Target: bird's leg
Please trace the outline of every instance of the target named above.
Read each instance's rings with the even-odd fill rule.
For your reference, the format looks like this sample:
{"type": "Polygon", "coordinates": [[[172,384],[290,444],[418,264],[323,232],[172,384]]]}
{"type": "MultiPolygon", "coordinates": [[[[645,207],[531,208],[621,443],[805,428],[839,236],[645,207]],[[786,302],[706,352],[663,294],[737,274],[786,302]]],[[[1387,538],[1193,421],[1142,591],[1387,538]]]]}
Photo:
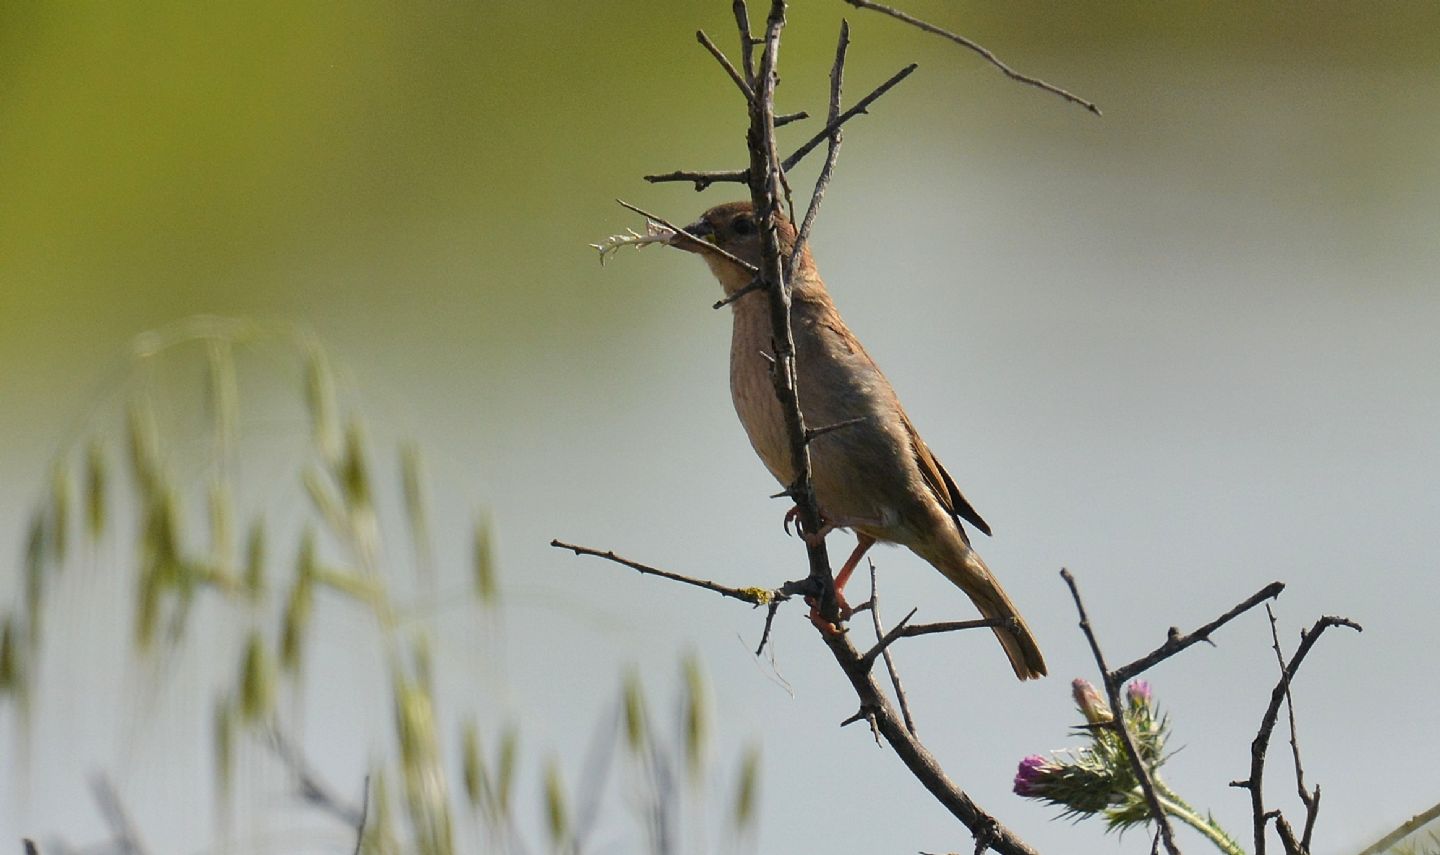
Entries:
{"type": "Polygon", "coordinates": [[[876,542],[875,538],[857,531],[857,545],[835,578],[834,586],[837,603],[842,619],[846,619],[853,614],[853,610],[843,596],[843,589],[864,555],[876,542]]]}
{"type": "MultiPolygon", "coordinates": [[[[857,531],[857,545],[836,576],[834,582],[834,592],[840,621],[848,620],[854,611],[843,596],[843,590],[863,556],[876,542],[875,538],[857,531]]],[[[833,634],[838,633],[838,628],[823,618],[820,613],[818,601],[811,597],[806,600],[811,606],[810,620],[823,631],[833,634]]]]}

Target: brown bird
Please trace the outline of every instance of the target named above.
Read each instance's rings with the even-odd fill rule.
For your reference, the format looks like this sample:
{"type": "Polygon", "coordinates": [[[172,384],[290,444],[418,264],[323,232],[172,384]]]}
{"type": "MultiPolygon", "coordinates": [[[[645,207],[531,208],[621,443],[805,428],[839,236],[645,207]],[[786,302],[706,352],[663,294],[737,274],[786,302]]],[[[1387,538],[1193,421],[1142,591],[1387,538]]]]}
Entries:
{"type": "MultiPolygon", "coordinates": [[[[834,580],[843,616],[850,614],[841,591],[865,552],[877,541],[903,544],[963,590],[986,618],[1010,618],[1013,626],[993,628],[1017,676],[1024,681],[1048,673],[1039,646],[1008,596],[967,539],[961,519],[989,535],[989,528],[919,436],[887,380],[839,315],[806,247],[793,268],[791,322],[795,341],[799,399],[807,426],[814,427],[856,422],[816,437],[810,444],[814,489],[826,528],[852,528],[859,542],[834,580]]],[[[784,421],[770,375],[773,336],[767,298],[759,291],[732,302],[731,392],[735,409],[758,456],[781,485],[790,486],[796,478],[784,421]]],[[[711,248],[718,247],[758,267],[762,261],[759,227],[750,202],[734,202],[712,208],[685,230],[706,243],[698,244],[677,234],[669,243],[702,256],[729,296],[750,284],[753,274],[711,248]]],[[[785,258],[793,251],[796,233],[790,221],[776,215],[780,246],[785,258]]]]}

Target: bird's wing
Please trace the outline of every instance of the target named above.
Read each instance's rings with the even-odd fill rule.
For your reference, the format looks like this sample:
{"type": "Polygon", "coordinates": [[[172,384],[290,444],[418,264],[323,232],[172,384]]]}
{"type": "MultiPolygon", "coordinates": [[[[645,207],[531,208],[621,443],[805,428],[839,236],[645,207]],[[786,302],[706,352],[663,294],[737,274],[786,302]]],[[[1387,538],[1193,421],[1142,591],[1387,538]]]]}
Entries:
{"type": "MultiPolygon", "coordinates": [[[[948,473],[926,445],[898,401],[894,400],[894,406],[898,410],[916,462],[929,489],[945,510],[953,517],[966,520],[988,536],[992,533],[990,527],[964,497],[948,473]]],[[[888,389],[889,385],[883,374],[858,339],[830,308],[832,316],[820,324],[836,336],[838,345],[860,358],[888,389]]],[[[968,542],[964,529],[960,527],[961,536],[968,542]]]]}
{"type": "Polygon", "coordinates": [[[990,527],[961,493],[951,477],[921,438],[907,415],[901,410],[901,419],[910,441],[916,462],[927,485],[946,511],[969,522],[987,535],[991,534],[990,527]]]}

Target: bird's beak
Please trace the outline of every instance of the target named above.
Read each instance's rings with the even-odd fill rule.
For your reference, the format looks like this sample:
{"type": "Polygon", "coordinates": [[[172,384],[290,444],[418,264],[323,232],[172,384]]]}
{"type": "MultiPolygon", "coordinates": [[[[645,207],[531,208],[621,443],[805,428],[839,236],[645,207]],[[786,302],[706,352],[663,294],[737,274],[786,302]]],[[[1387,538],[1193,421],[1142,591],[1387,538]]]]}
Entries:
{"type": "Polygon", "coordinates": [[[714,229],[708,222],[703,219],[685,227],[684,233],[677,233],[669,239],[668,244],[675,247],[691,252],[702,252],[705,248],[713,243],[714,229]],[[698,246],[696,240],[690,240],[691,235],[700,242],[698,246]]]}

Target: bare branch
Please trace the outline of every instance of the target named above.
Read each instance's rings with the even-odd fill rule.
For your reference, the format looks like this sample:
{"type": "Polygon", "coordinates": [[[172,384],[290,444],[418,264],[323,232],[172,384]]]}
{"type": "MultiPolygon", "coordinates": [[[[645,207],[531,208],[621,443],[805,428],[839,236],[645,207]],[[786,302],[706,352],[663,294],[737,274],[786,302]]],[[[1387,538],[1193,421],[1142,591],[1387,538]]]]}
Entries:
{"type": "Polygon", "coordinates": [[[612,551],[602,551],[588,547],[571,544],[555,539],[549,544],[553,547],[569,550],[578,555],[586,555],[602,558],[626,566],[642,574],[657,576],[712,591],[756,606],[769,604],[777,599],[777,593],[763,588],[735,588],[707,580],[687,576],[636,562],[617,555],[612,551]]]}
{"type": "Polygon", "coordinates": [[[967,38],[916,18],[900,10],[867,0],[844,0],[859,9],[867,9],[879,12],[933,34],[941,36],[978,54],[1012,80],[1044,90],[1083,107],[1098,116],[1102,114],[1100,109],[1093,103],[1045,81],[1019,73],[998,58],[992,51],[967,38]]]}
{"type": "Polygon", "coordinates": [[[808,112],[804,111],[799,111],[794,113],[781,115],[775,117],[775,127],[778,128],[791,123],[804,120],[809,118],[808,112]]]}
{"type": "Polygon", "coordinates": [[[731,63],[717,45],[701,30],[696,30],[697,41],[706,48],[728,74],[744,96],[748,102],[753,102],[755,96],[753,90],[747,80],[731,63]]]}
{"type": "MultiPolygon", "coordinates": [[[[1308,853],[1310,839],[1318,812],[1318,786],[1316,794],[1312,795],[1305,785],[1304,772],[1298,741],[1298,736],[1293,698],[1287,682],[1285,689],[1285,700],[1290,736],[1290,742],[1298,796],[1306,809],[1306,820],[1302,834],[1303,839],[1297,846],[1308,853]]],[[[1276,617],[1270,606],[1266,603],[1266,610],[1272,637],[1272,647],[1283,679],[1285,662],[1279,639],[1276,617]]]]}
{"type": "Polygon", "coordinates": [[[1067,569],[1062,569],[1060,574],[1070,589],[1080,620],[1079,625],[1088,642],[1103,679],[1110,709],[1117,711],[1109,726],[1120,736],[1132,769],[1141,787],[1167,851],[1171,855],[1179,855],[1179,850],[1174,841],[1174,835],[1167,816],[1160,803],[1154,783],[1136,748],[1124,716],[1117,712],[1124,709],[1120,700],[1120,688],[1124,683],[1116,680],[1115,674],[1108,669],[1097,639],[1093,631],[1073,576],[1067,569]]]}
{"type": "Polygon", "coordinates": [[[1334,626],[1343,626],[1362,632],[1360,625],[1346,618],[1335,616],[1321,616],[1308,632],[1302,632],[1301,641],[1292,657],[1282,670],[1281,678],[1275,687],[1256,736],[1251,745],[1251,764],[1249,778],[1243,781],[1232,782],[1231,786],[1248,789],[1251,795],[1254,838],[1254,855],[1265,855],[1265,825],[1271,816],[1279,816],[1279,811],[1267,812],[1264,807],[1263,790],[1264,765],[1270,737],[1276,722],[1280,705],[1287,695],[1291,683],[1300,665],[1323,631],[1334,626]]]}
{"type": "Polygon", "coordinates": [[[1285,587],[1283,583],[1277,581],[1271,583],[1221,616],[1187,635],[1182,635],[1172,626],[1166,642],[1150,653],[1128,664],[1114,670],[1115,679],[1122,684],[1137,676],[1160,662],[1201,641],[1210,642],[1209,636],[1217,629],[1265,600],[1277,598],[1285,587]]]}

